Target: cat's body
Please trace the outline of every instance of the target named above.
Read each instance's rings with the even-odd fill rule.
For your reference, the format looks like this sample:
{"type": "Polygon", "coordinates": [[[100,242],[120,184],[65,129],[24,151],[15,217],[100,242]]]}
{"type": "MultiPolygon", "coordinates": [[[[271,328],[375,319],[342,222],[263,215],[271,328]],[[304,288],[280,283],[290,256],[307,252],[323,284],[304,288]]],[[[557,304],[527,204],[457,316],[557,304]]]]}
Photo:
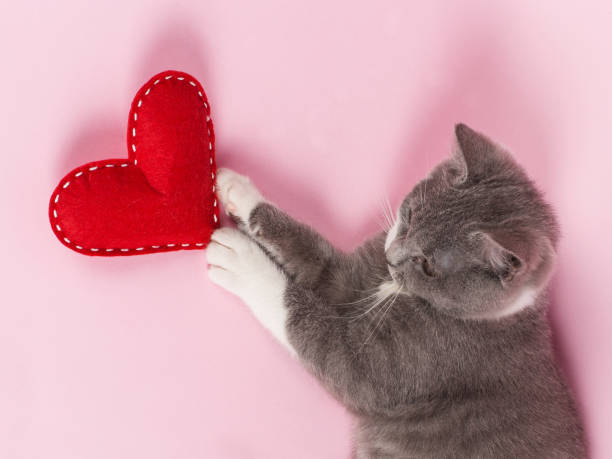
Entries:
{"type": "MultiPolygon", "coordinates": [[[[339,252],[309,227],[296,222],[263,199],[246,178],[229,171],[220,171],[218,181],[220,197],[229,213],[237,219],[243,232],[226,228],[217,231],[207,251],[211,279],[241,297],[265,327],[321,381],[321,383],[356,416],[355,448],[356,458],[585,458],[582,432],[571,396],[555,365],[550,340],[550,331],[546,317],[546,284],[553,261],[547,258],[556,241],[556,226],[549,227],[548,244],[537,242],[543,253],[534,257],[535,249],[523,250],[518,238],[494,232],[488,221],[488,232],[505,241],[505,248],[492,244],[480,234],[465,247],[486,249],[486,262],[507,260],[497,279],[492,271],[482,278],[472,278],[484,262],[465,268],[467,255],[456,255],[462,243],[454,234],[436,240],[432,251],[406,247],[414,241],[427,245],[417,232],[402,228],[401,208],[396,223],[388,232],[378,235],[350,254],[339,252]],[[490,290],[480,297],[469,290],[470,300],[451,282],[464,269],[461,285],[470,284],[472,289],[490,290]],[[446,282],[431,293],[418,281],[446,282]]],[[[422,194],[419,203],[409,203],[411,212],[423,215],[435,207],[435,190],[430,190],[432,203],[427,209],[422,194]]],[[[529,229],[536,242],[543,235],[534,219],[529,229]]],[[[450,231],[451,221],[441,217],[436,223],[450,231]]],[[[552,222],[536,214],[544,228],[552,222]]],[[[478,212],[467,207],[463,214],[478,212]]],[[[462,208],[459,199],[454,208],[462,208]]]]}
{"type": "Polygon", "coordinates": [[[382,320],[383,311],[354,318],[356,308],[347,313],[347,304],[362,299],[364,295],[358,291],[346,292],[347,283],[360,290],[370,291],[378,286],[370,274],[374,265],[383,272],[386,267],[381,236],[367,243],[340,263],[334,276],[323,276],[313,295],[298,286],[290,288],[290,303],[297,309],[289,317],[289,333],[299,355],[306,355],[305,363],[317,377],[359,419],[356,439],[363,457],[470,458],[580,457],[580,430],[576,428],[575,411],[565,385],[556,370],[550,345],[550,333],[543,306],[536,306],[500,321],[467,321],[439,313],[415,297],[400,295],[382,320]],[[317,318],[311,321],[299,312],[303,302],[320,301],[319,315],[330,329],[326,335],[317,318]],[[315,327],[317,336],[308,336],[315,327]],[[299,318],[300,322],[293,323],[292,317],[299,318]],[[377,326],[376,339],[371,334],[377,326]],[[369,269],[354,269],[360,265],[369,269]]]}

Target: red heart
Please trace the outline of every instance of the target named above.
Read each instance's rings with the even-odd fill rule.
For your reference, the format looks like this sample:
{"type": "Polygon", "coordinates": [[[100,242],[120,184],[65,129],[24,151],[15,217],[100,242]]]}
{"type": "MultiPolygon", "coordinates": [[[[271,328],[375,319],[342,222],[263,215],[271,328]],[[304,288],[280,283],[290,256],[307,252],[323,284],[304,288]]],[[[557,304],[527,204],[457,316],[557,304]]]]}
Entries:
{"type": "Polygon", "coordinates": [[[207,98],[199,82],[186,73],[168,71],[156,75],[139,90],[132,103],[128,124],[128,159],[114,159],[92,162],[79,167],[68,174],[60,181],[50,200],[49,216],[54,233],[63,244],[79,253],[106,256],[129,255],[185,249],[200,249],[206,246],[214,229],[219,226],[219,213],[215,189],[214,132],[207,98]]]}

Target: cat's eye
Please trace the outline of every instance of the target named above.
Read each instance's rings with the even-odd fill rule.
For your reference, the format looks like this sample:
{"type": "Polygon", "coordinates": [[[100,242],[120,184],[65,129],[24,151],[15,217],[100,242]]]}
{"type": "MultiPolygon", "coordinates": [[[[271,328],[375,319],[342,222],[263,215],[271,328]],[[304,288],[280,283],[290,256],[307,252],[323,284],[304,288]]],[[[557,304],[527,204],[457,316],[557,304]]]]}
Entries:
{"type": "Polygon", "coordinates": [[[412,263],[419,266],[424,274],[429,277],[435,277],[435,272],[428,259],[423,256],[415,256],[411,258],[412,263]]]}
{"type": "Polygon", "coordinates": [[[429,277],[435,277],[435,273],[430,263],[427,259],[428,258],[423,258],[421,265],[423,272],[429,277]]]}

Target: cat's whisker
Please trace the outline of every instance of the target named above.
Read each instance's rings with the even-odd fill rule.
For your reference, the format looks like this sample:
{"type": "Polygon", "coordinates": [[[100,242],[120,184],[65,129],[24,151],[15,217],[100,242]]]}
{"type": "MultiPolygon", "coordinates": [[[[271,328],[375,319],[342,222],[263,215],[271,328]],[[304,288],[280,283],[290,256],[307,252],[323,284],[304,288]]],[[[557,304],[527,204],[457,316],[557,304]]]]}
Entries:
{"type": "MultiPolygon", "coordinates": [[[[370,293],[374,292],[378,290],[378,286],[374,287],[373,287],[365,289],[354,289],[356,288],[350,289],[355,292],[366,293],[370,293]]],[[[377,274],[376,279],[376,280],[381,281],[385,280],[383,279],[385,278],[377,274]]]]}
{"type": "Polygon", "coordinates": [[[358,316],[351,318],[352,322],[363,317],[368,314],[373,310],[378,309],[378,311],[374,313],[374,322],[379,317],[380,311],[385,309],[392,297],[392,295],[387,295],[389,296],[382,297],[378,300],[366,311],[358,316]]]}
{"type": "Polygon", "coordinates": [[[394,225],[395,221],[395,217],[392,212],[389,204],[388,203],[388,199],[385,194],[385,198],[380,198],[379,204],[386,226],[384,229],[387,231],[394,225]],[[385,200],[386,197],[386,202],[385,200]]]}
{"type": "Polygon", "coordinates": [[[392,226],[396,223],[397,216],[392,207],[387,193],[385,193],[385,201],[388,213],[389,213],[390,219],[392,226]]]}
{"type": "Polygon", "coordinates": [[[380,295],[380,298],[378,299],[372,304],[367,308],[367,310],[353,317],[355,319],[357,319],[365,316],[375,309],[379,308],[381,304],[386,303],[387,300],[395,295],[396,298],[401,291],[401,285],[398,285],[397,288],[386,292],[378,290],[375,295],[380,295]]]}
{"type": "Polygon", "coordinates": [[[354,292],[365,293],[373,293],[378,291],[379,289],[379,283],[383,282],[388,279],[386,277],[379,274],[373,274],[373,276],[374,280],[378,282],[376,286],[365,289],[361,289],[351,288],[347,286],[347,288],[354,292]]]}
{"type": "Polygon", "coordinates": [[[364,302],[369,300],[377,296],[377,292],[375,292],[367,296],[351,302],[335,303],[334,306],[352,305],[364,302]]]}
{"type": "MultiPolygon", "coordinates": [[[[367,308],[364,312],[359,312],[356,314],[348,314],[341,316],[336,317],[349,320],[356,320],[360,318],[365,316],[375,309],[388,299],[390,295],[386,295],[376,299],[372,302],[364,306],[367,308]]],[[[377,292],[372,295],[361,300],[372,300],[372,297],[376,297],[381,294],[377,292]]],[[[364,301],[358,300],[362,302],[364,301]]]]}
{"type": "MultiPolygon", "coordinates": [[[[331,306],[339,307],[339,309],[348,309],[350,306],[353,310],[355,305],[359,305],[363,303],[369,302],[376,298],[380,293],[378,287],[364,290],[362,289],[351,289],[356,292],[366,293],[370,293],[370,294],[362,298],[355,300],[356,301],[337,303],[331,304],[331,306]]],[[[333,319],[351,319],[357,316],[349,314],[347,315],[330,315],[325,317],[333,319]]],[[[380,279],[382,282],[383,278],[380,279]]],[[[382,298],[383,300],[386,298],[382,298]]]]}
{"type": "Polygon", "coordinates": [[[387,215],[385,210],[383,209],[384,226],[383,228],[385,232],[388,232],[391,227],[392,227],[392,223],[388,215],[387,215]]]}
{"type": "Polygon", "coordinates": [[[388,222],[386,218],[382,215],[378,215],[377,220],[377,222],[382,231],[386,232],[388,231],[390,227],[388,222]]]}
{"type": "MultiPolygon", "coordinates": [[[[369,302],[365,307],[365,311],[354,314],[349,314],[341,316],[336,316],[336,318],[342,318],[350,320],[355,320],[365,316],[378,307],[392,296],[400,291],[401,287],[396,290],[394,289],[387,292],[381,290],[380,286],[375,289],[373,293],[365,297],[352,302],[341,303],[337,303],[333,306],[339,306],[344,307],[349,306],[360,305],[360,303],[369,302]]],[[[380,278],[381,282],[385,279],[384,278],[380,278]]]]}
{"type": "Polygon", "coordinates": [[[360,352],[366,345],[380,327],[382,324],[386,315],[393,305],[397,299],[401,291],[401,287],[396,290],[394,295],[385,304],[382,309],[383,311],[380,318],[360,348],[360,352]]]}
{"type": "Polygon", "coordinates": [[[363,312],[356,315],[346,317],[353,321],[361,318],[366,316],[367,315],[372,311],[380,306],[380,305],[388,300],[391,295],[387,295],[381,297],[372,304],[363,312]]]}

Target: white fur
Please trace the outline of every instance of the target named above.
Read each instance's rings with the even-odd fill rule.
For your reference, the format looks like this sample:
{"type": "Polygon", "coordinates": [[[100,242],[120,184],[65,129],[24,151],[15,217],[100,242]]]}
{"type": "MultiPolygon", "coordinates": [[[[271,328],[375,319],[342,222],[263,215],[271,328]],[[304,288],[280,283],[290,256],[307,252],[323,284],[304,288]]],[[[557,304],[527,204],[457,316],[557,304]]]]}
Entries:
{"type": "Polygon", "coordinates": [[[208,272],[210,280],[242,299],[262,325],[271,332],[276,339],[288,349],[291,354],[295,356],[295,351],[289,342],[286,330],[287,310],[284,303],[284,294],[287,283],[285,276],[256,243],[239,231],[231,228],[222,228],[215,231],[206,250],[206,254],[210,267],[208,272]]]}
{"type": "Polygon", "coordinates": [[[263,197],[256,187],[254,187],[249,178],[228,169],[223,168],[218,170],[217,181],[218,195],[227,213],[236,216],[244,223],[248,223],[249,218],[252,211],[258,204],[264,201],[263,197]]]}
{"type": "Polygon", "coordinates": [[[388,231],[387,234],[385,241],[384,249],[387,250],[393,241],[397,236],[399,229],[400,224],[400,220],[397,216],[394,223],[388,231]]]}
{"type": "Polygon", "coordinates": [[[513,301],[506,307],[501,310],[494,313],[491,317],[493,319],[500,319],[517,313],[532,305],[533,305],[538,293],[534,288],[530,287],[525,287],[513,301]]]}
{"type": "Polygon", "coordinates": [[[398,283],[394,280],[384,282],[379,285],[377,290],[375,296],[376,301],[382,301],[394,295],[400,291],[400,287],[398,283]]]}
{"type": "MultiPolygon", "coordinates": [[[[210,265],[209,278],[215,283],[241,298],[264,327],[268,329],[278,341],[286,347],[292,355],[297,354],[289,342],[286,330],[287,310],[284,303],[284,294],[287,283],[286,276],[252,239],[235,229],[222,228],[215,231],[206,250],[206,255],[210,265]]],[[[226,211],[240,218],[243,222],[247,222],[253,209],[264,199],[248,178],[227,169],[219,169],[217,177],[217,183],[219,197],[226,211]]]]}

